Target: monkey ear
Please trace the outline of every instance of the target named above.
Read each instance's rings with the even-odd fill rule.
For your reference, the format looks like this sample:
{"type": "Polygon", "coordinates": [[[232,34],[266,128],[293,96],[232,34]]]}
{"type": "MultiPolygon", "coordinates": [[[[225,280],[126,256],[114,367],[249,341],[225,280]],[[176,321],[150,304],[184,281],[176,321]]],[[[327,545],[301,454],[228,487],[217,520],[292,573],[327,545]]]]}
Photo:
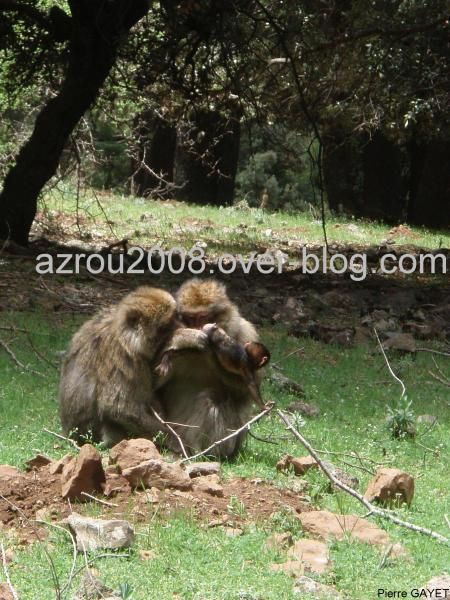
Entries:
{"type": "Polygon", "coordinates": [[[125,317],[126,326],[132,329],[136,329],[137,326],[140,321],[141,317],[141,313],[137,310],[134,308],[129,308],[126,310],[125,317]]]}
{"type": "Polygon", "coordinates": [[[252,365],[254,369],[260,369],[268,363],[270,359],[270,352],[264,344],[257,342],[249,342],[245,344],[245,349],[252,365]]]}

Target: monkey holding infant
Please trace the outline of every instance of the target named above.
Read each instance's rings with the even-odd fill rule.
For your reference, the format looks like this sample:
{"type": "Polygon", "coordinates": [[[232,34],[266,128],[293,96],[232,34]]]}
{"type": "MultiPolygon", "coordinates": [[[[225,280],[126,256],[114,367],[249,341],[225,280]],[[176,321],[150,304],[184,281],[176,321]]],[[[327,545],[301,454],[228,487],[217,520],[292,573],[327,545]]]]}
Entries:
{"type": "MultiPolygon", "coordinates": [[[[93,439],[110,446],[127,437],[153,437],[160,431],[165,433],[169,447],[180,452],[179,442],[170,430],[174,429],[182,440],[187,451],[193,453],[202,450],[241,427],[248,420],[253,400],[261,404],[257,370],[269,361],[268,350],[259,342],[255,328],[241,316],[236,306],[229,300],[224,286],[213,280],[191,279],[181,287],[175,300],[170,294],[157,288],[141,287],[132,292],[116,305],[101,312],[83,325],[73,338],[62,368],[59,394],[60,414],[64,432],[81,438],[91,434],[93,439]],[[154,410],[165,421],[172,424],[168,429],[155,417],[154,410]]],[[[239,449],[246,434],[241,434],[217,446],[213,453],[217,456],[233,456],[239,449]]]]}

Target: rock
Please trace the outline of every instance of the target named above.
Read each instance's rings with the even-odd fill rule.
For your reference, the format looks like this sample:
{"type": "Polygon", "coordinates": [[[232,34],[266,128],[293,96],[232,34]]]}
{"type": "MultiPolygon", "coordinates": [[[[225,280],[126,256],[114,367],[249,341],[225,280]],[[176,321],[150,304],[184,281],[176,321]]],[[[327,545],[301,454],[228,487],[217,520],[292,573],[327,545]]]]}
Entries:
{"type": "Polygon", "coordinates": [[[124,597],[121,593],[115,592],[109,587],[104,584],[95,574],[94,569],[86,569],[79,589],[74,597],[74,600],[112,600],[124,597]]]}
{"type": "Polygon", "coordinates": [[[25,463],[26,465],[26,471],[37,470],[43,467],[52,463],[52,460],[46,456],[41,454],[37,454],[35,457],[29,460],[25,463]]]}
{"type": "Polygon", "coordinates": [[[426,590],[426,596],[424,593],[423,598],[429,598],[450,599],[450,575],[444,574],[445,575],[436,576],[431,579],[422,590],[426,590]]]}
{"type": "Polygon", "coordinates": [[[127,479],[120,475],[116,473],[106,473],[106,482],[102,485],[103,493],[106,497],[110,497],[115,495],[119,493],[123,493],[127,494],[131,493],[131,487],[127,479]]]}
{"type": "Polygon", "coordinates": [[[433,424],[437,423],[437,419],[435,416],[427,414],[423,414],[425,415],[419,415],[417,418],[417,423],[420,424],[435,425],[433,424]]]}
{"type": "Polygon", "coordinates": [[[291,533],[286,532],[282,533],[276,533],[267,538],[266,545],[269,549],[274,550],[280,550],[285,549],[289,547],[293,544],[293,538],[291,533]]]}
{"type": "Polygon", "coordinates": [[[294,587],[294,594],[301,594],[306,597],[314,599],[314,598],[326,600],[339,600],[343,597],[334,587],[322,584],[304,575],[296,579],[294,587]]]}
{"type": "Polygon", "coordinates": [[[285,455],[277,462],[276,466],[277,470],[282,471],[287,471],[292,467],[294,471],[295,475],[304,475],[309,469],[318,467],[318,463],[310,456],[297,457],[293,457],[290,455],[285,455]]]}
{"type": "Polygon", "coordinates": [[[134,438],[136,439],[123,440],[109,451],[109,464],[114,464],[118,466],[121,471],[134,467],[145,461],[153,459],[161,459],[161,455],[153,442],[147,439],[141,438],[134,438]]]}
{"type": "Polygon", "coordinates": [[[272,368],[269,374],[269,378],[270,382],[287,391],[303,397],[305,396],[304,390],[300,384],[293,380],[287,377],[277,370],[272,368]]]}
{"type": "Polygon", "coordinates": [[[311,417],[316,417],[320,416],[320,408],[312,404],[305,402],[301,401],[293,402],[287,406],[287,410],[291,412],[299,412],[302,416],[311,417]]]}
{"type": "MultiPolygon", "coordinates": [[[[350,474],[338,467],[331,463],[327,461],[323,461],[323,463],[334,476],[340,481],[353,489],[357,489],[359,485],[359,479],[355,476],[350,474]]],[[[330,483],[330,487],[335,490],[339,490],[340,488],[334,484],[330,483]]]]}
{"type": "Polygon", "coordinates": [[[2,482],[6,482],[19,477],[23,477],[25,475],[15,467],[8,465],[0,465],[0,483],[2,482]]]}
{"type": "Polygon", "coordinates": [[[102,464],[101,456],[97,449],[89,444],[84,444],[81,449],[79,455],[66,464],[61,474],[62,496],[71,500],[87,501],[80,492],[85,492],[90,494],[102,491],[102,486],[105,482],[105,475],[102,464]]]}
{"type": "Polygon", "coordinates": [[[139,552],[139,558],[143,561],[149,561],[154,559],[155,557],[156,559],[156,553],[151,550],[145,550],[141,549],[139,552]]]}
{"type": "Polygon", "coordinates": [[[389,505],[401,503],[405,503],[410,504],[414,495],[414,480],[412,476],[398,469],[382,467],[377,470],[375,477],[369,483],[364,496],[369,502],[376,501],[384,505],[389,505]]]}
{"type": "Polygon", "coordinates": [[[330,565],[329,552],[326,543],[320,541],[309,539],[302,539],[295,542],[295,544],[288,550],[288,557],[292,560],[301,562],[306,570],[316,573],[322,573],[326,571],[330,565]]]}
{"type": "Polygon", "coordinates": [[[220,463],[216,462],[195,462],[186,465],[186,471],[190,478],[194,478],[202,476],[211,475],[218,475],[220,471],[220,463]]]}
{"type": "Polygon", "coordinates": [[[35,519],[38,520],[49,522],[58,518],[60,518],[60,509],[56,506],[49,506],[37,510],[35,513],[35,519]]]}
{"type": "Polygon", "coordinates": [[[304,306],[302,301],[292,296],[288,297],[284,305],[281,310],[273,315],[272,318],[273,322],[278,323],[284,323],[291,324],[296,321],[305,317],[304,306]]]}
{"type": "Polygon", "coordinates": [[[17,592],[13,593],[10,587],[7,583],[0,583],[0,600],[15,600],[15,598],[18,598],[17,592]]]}
{"type": "Polygon", "coordinates": [[[232,537],[232,538],[241,536],[243,534],[243,530],[239,528],[225,527],[225,533],[227,537],[232,537]]]}
{"type": "Polygon", "coordinates": [[[116,519],[107,520],[85,517],[74,512],[61,522],[67,524],[74,535],[76,541],[77,549],[81,551],[91,551],[101,549],[116,549],[130,546],[134,540],[134,531],[131,525],[128,521],[116,519]]]}
{"type": "Polygon", "coordinates": [[[192,482],[194,491],[198,492],[198,491],[210,494],[210,495],[219,497],[223,497],[224,495],[223,487],[219,484],[219,476],[214,474],[206,476],[194,478],[192,482]]]}
{"type": "Polygon", "coordinates": [[[160,459],[150,459],[135,466],[123,470],[122,474],[129,482],[133,488],[141,486],[148,487],[155,487],[159,489],[164,489],[168,487],[180,489],[192,489],[192,481],[189,476],[179,463],[168,463],[160,459]]]}
{"type": "Polygon", "coordinates": [[[383,347],[386,351],[391,349],[405,352],[414,353],[416,352],[416,342],[413,336],[409,333],[393,333],[389,335],[388,339],[383,342],[383,347]]]}
{"type": "Polygon", "coordinates": [[[365,519],[355,515],[347,514],[345,515],[332,513],[326,510],[301,513],[298,516],[304,530],[312,535],[324,539],[333,538],[341,540],[348,536],[369,544],[384,545],[389,542],[389,538],[388,534],[365,519]]]}
{"type": "Polygon", "coordinates": [[[52,475],[59,474],[61,474],[64,468],[74,457],[74,456],[70,454],[66,454],[66,455],[57,461],[50,464],[48,468],[48,472],[52,475]]]}

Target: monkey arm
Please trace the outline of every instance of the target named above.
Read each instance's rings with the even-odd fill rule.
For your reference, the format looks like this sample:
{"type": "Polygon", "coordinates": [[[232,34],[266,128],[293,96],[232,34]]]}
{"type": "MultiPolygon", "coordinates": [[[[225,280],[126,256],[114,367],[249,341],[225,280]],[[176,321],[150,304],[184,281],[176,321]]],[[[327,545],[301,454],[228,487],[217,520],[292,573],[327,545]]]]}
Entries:
{"type": "Polygon", "coordinates": [[[200,330],[188,328],[181,328],[176,330],[163,349],[159,354],[155,362],[157,366],[154,368],[156,375],[161,379],[157,383],[157,387],[163,385],[172,370],[172,364],[174,356],[186,352],[194,350],[203,351],[208,347],[209,340],[207,335],[200,330]]]}

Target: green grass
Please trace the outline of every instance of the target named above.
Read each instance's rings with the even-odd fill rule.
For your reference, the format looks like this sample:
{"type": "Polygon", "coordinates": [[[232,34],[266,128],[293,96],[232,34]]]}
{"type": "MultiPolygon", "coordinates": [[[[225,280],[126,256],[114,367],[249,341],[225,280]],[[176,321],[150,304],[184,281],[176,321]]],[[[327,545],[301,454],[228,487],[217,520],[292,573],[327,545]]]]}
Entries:
{"type": "MultiPolygon", "coordinates": [[[[77,226],[76,219],[76,200],[71,187],[67,187],[63,193],[53,192],[45,197],[41,205],[45,210],[44,222],[52,228],[60,224],[62,236],[78,239],[85,237],[90,243],[94,243],[106,236],[116,239],[128,238],[132,243],[148,247],[159,245],[167,249],[179,245],[188,251],[195,243],[204,242],[208,245],[206,251],[210,257],[221,251],[247,253],[263,247],[282,247],[284,251],[290,252],[289,242],[315,244],[323,244],[323,234],[319,211],[290,214],[281,212],[271,213],[254,208],[245,210],[234,207],[193,206],[179,202],[152,201],[128,196],[116,196],[112,194],[100,194],[92,190],[85,191],[78,202],[78,213],[82,216],[77,226]],[[59,220],[61,212],[72,217],[69,223],[65,218],[63,225],[59,220]]],[[[389,236],[391,226],[373,222],[329,215],[327,221],[328,243],[351,244],[356,247],[378,244],[392,236],[397,244],[412,245],[424,248],[450,247],[450,231],[432,231],[425,228],[412,227],[410,235],[397,234],[389,236]]]]}
{"type": "MultiPolygon", "coordinates": [[[[321,418],[307,420],[302,430],[317,449],[338,452],[354,451],[377,462],[403,468],[416,478],[416,494],[411,508],[398,509],[398,514],[406,520],[449,534],[444,515],[449,513],[450,467],[449,409],[450,395],[447,389],[429,377],[428,370],[433,367],[431,355],[423,353],[412,359],[391,355],[392,366],[405,382],[416,414],[434,414],[439,422],[430,430],[421,425],[417,439],[393,440],[386,428],[387,405],[394,405],[400,395],[400,388],[388,374],[382,358],[374,346],[343,349],[313,341],[288,338],[282,329],[263,330],[264,340],[271,349],[274,363],[299,345],[305,348],[304,356],[294,355],[281,361],[285,374],[300,382],[306,391],[307,399],[322,409],[321,418]]],[[[112,589],[127,582],[133,591],[132,600],[206,599],[211,600],[246,598],[273,600],[292,598],[292,578],[270,571],[270,563],[283,560],[282,556],[265,548],[265,539],[272,532],[290,530],[299,538],[302,534],[296,520],[281,510],[265,523],[246,523],[242,537],[229,538],[219,529],[206,530],[187,513],[181,513],[168,520],[160,517],[150,505],[147,523],[137,525],[137,541],[128,558],[104,558],[93,561],[102,578],[112,589]],[[139,549],[152,550],[156,558],[144,563],[139,557],[139,549]]],[[[59,432],[56,400],[58,372],[39,359],[32,347],[53,362],[58,362],[58,355],[82,320],[54,315],[3,312],[1,326],[13,324],[30,332],[31,345],[26,334],[1,332],[2,339],[7,342],[22,363],[48,376],[43,378],[15,366],[9,356],[0,347],[0,462],[23,467],[25,461],[40,451],[56,459],[68,451],[68,446],[44,432],[43,427],[59,432]]],[[[377,588],[408,590],[424,585],[433,575],[449,571],[449,549],[428,538],[377,519],[372,519],[389,532],[393,541],[402,543],[408,552],[408,559],[389,560],[380,568],[381,551],[352,541],[331,544],[332,570],[319,579],[332,584],[356,600],[376,599],[377,588]]],[[[279,486],[293,486],[295,476],[276,473],[275,464],[283,453],[302,455],[303,451],[274,415],[253,429],[260,436],[273,436],[279,445],[265,444],[250,437],[244,451],[235,461],[224,465],[224,477],[244,476],[269,479],[279,486]]],[[[41,545],[35,544],[29,548],[15,548],[15,558],[9,566],[10,576],[22,599],[43,600],[54,597],[50,568],[41,545]]],[[[314,506],[363,515],[365,511],[349,496],[328,491],[327,483],[320,473],[312,472],[306,476],[309,483],[308,493],[314,506]]],[[[65,534],[52,531],[45,544],[54,562],[61,584],[67,581],[71,563],[71,543],[65,534]]],[[[283,407],[296,398],[266,383],[263,395],[283,407]]],[[[341,456],[326,456],[329,460],[359,476],[363,491],[371,475],[341,464],[341,456]]],[[[0,537],[8,548],[13,543],[1,529],[0,537]]],[[[438,361],[448,373],[448,362],[443,359],[438,361]]],[[[81,568],[84,560],[79,556],[77,564],[81,568]]]]}

